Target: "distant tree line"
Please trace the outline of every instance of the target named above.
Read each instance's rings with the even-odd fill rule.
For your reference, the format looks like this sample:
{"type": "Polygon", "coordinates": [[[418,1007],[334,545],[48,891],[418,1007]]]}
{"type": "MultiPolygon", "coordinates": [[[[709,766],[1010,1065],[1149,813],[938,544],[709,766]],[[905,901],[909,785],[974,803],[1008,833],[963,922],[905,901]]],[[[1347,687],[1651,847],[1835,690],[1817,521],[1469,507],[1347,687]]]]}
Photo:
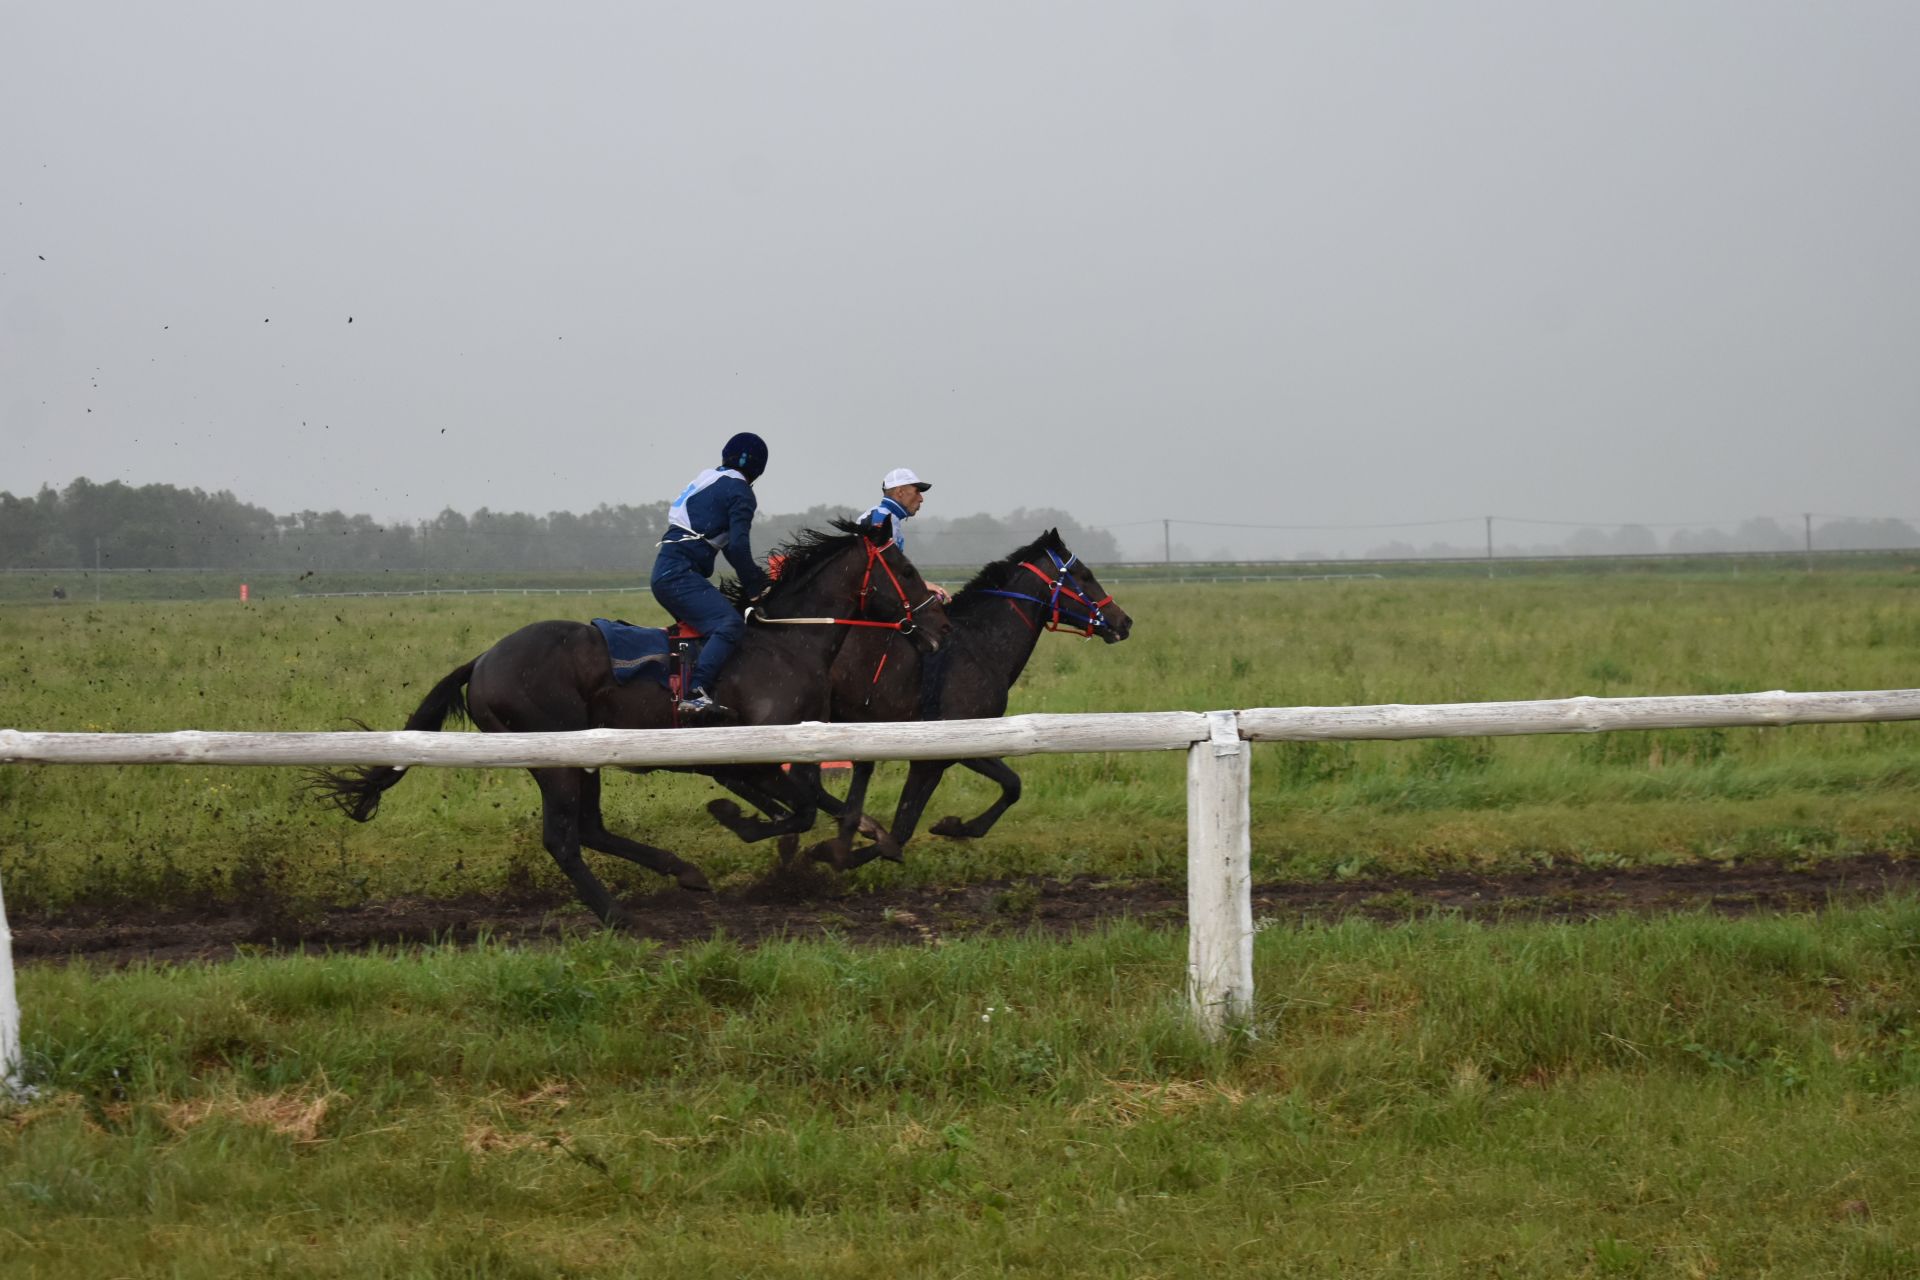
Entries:
{"type": "MultiPolygon", "coordinates": [[[[306,510],[281,516],[231,494],[159,484],[136,486],[78,478],[60,491],[46,485],[29,498],[0,491],[0,567],[13,569],[196,568],[294,572],[397,571],[431,572],[558,571],[647,571],[666,522],[667,504],[599,506],[585,513],[553,512],[543,515],[480,509],[465,514],[448,508],[426,521],[384,524],[365,514],[306,510]]],[[[1023,508],[1003,516],[916,517],[910,526],[910,553],[919,564],[971,565],[1002,557],[1049,527],[1058,527],[1070,546],[1091,561],[1117,560],[1118,548],[1108,532],[1084,527],[1064,511],[1023,508]]],[[[761,556],[802,527],[824,527],[832,517],[856,514],[851,508],[820,506],[795,514],[761,514],[755,523],[755,553],[761,556]]]]}
{"type": "MultiPolygon", "coordinates": [[[[47,485],[28,498],[0,491],[0,569],[195,568],[283,572],[405,571],[434,573],[531,571],[646,572],[666,520],[667,503],[597,507],[581,514],[443,510],[431,519],[390,524],[336,510],[276,514],[223,490],[212,492],[163,484],[96,483],[80,477],[59,491],[47,485]]],[[[924,565],[973,566],[1005,555],[1049,527],[1058,527],[1070,546],[1091,562],[1108,564],[1124,558],[1112,534],[1055,509],[1019,509],[1004,516],[923,514],[908,526],[911,554],[924,565]]],[[[1498,540],[1497,556],[1750,552],[1791,552],[1804,547],[1804,528],[1758,517],[1731,529],[1691,528],[1662,533],[1643,525],[1574,528],[1558,542],[1498,540]]],[[[1812,529],[1815,550],[1920,549],[1920,531],[1906,521],[1891,518],[1818,520],[1812,529]]],[[[1299,552],[1296,560],[1474,558],[1486,555],[1485,542],[1416,544],[1401,540],[1343,553],[1299,552]]],[[[824,527],[832,517],[854,514],[850,507],[817,506],[795,514],[762,513],[756,523],[755,552],[761,555],[803,527],[824,527]]],[[[1221,547],[1204,556],[1176,542],[1173,559],[1244,560],[1245,552],[1221,547]]]]}

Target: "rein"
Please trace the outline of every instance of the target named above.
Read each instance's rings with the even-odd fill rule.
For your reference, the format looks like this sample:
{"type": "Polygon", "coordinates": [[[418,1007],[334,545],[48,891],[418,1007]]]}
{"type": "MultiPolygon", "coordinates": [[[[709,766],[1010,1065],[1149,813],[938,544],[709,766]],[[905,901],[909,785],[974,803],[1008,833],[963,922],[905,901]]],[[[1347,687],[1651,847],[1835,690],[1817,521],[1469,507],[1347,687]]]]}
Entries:
{"type": "Polygon", "coordinates": [[[1101,609],[1114,600],[1110,594],[1095,602],[1068,584],[1071,569],[1078,557],[1070,553],[1064,560],[1049,547],[1047,553],[1058,573],[1051,575],[1030,562],[1021,562],[1020,567],[1031,572],[1048,584],[1050,590],[1047,598],[1007,590],[980,588],[981,593],[1006,598],[1010,601],[1010,607],[1038,633],[1042,629],[1055,632],[1073,631],[1088,639],[1108,624],[1101,609]],[[1062,627],[1062,596],[1076,602],[1087,611],[1084,617],[1065,616],[1069,626],[1062,627]],[[1040,606],[1040,614],[1028,620],[1014,601],[1023,601],[1040,606]]]}
{"type": "Polygon", "coordinates": [[[905,616],[896,622],[873,621],[864,618],[812,617],[773,618],[758,613],[750,606],[745,614],[747,622],[775,625],[836,625],[890,630],[909,636],[916,630],[913,614],[937,600],[937,596],[931,594],[917,606],[909,604],[907,594],[897,576],[884,559],[884,553],[896,545],[896,540],[891,540],[877,549],[872,542],[865,542],[867,561],[856,606],[857,613],[865,614],[872,587],[873,570],[876,564],[883,570],[898,597],[905,616]]]}

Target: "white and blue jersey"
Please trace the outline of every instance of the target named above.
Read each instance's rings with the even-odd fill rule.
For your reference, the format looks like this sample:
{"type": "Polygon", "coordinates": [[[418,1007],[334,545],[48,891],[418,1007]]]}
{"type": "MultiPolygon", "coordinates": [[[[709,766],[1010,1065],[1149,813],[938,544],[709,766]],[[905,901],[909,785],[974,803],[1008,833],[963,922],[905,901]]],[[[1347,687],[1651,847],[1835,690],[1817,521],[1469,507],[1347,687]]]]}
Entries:
{"type": "Polygon", "coordinates": [[[898,502],[890,497],[884,497],[877,505],[862,516],[859,521],[862,525],[879,526],[890,518],[893,522],[895,544],[904,551],[905,547],[904,522],[909,519],[911,514],[898,502]]]}
{"type": "Polygon", "coordinates": [[[766,574],[753,560],[750,543],[750,527],[758,505],[750,484],[739,471],[729,468],[704,470],[677,496],[668,513],[668,528],[661,542],[653,577],[688,565],[705,578],[715,569],[717,553],[723,552],[744,587],[753,595],[765,584],[766,574]]]}

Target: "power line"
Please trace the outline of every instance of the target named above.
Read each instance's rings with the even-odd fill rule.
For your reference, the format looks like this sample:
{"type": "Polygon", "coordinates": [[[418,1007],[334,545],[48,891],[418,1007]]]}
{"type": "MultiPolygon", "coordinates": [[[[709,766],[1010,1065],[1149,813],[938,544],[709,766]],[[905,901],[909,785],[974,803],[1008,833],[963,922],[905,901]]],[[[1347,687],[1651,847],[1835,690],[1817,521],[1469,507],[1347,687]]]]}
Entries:
{"type": "Polygon", "coordinates": [[[1740,525],[1752,520],[1789,520],[1798,517],[1789,517],[1760,515],[1728,520],[1672,521],[1665,522],[1647,521],[1583,521],[1501,516],[1494,516],[1493,519],[1510,524],[1595,528],[1710,528],[1740,525]]]}
{"type": "MultiPolygon", "coordinates": [[[[1196,520],[1174,517],[1165,518],[1174,524],[1191,526],[1262,530],[1301,531],[1352,530],[1428,527],[1476,522],[1482,519],[1479,515],[1442,520],[1399,522],[1336,524],[1265,524],[1196,520]]],[[[1162,520],[1130,522],[1134,524],[1159,524],[1162,520]]],[[[1117,524],[1094,526],[1106,528],[1125,527],[1117,524]]]]}
{"type": "MultiPolygon", "coordinates": [[[[1149,520],[1089,523],[1087,528],[1116,529],[1166,524],[1201,527],[1282,531],[1327,531],[1414,528],[1477,523],[1489,518],[1507,524],[1609,529],[1638,527],[1651,529],[1736,527],[1753,520],[1768,520],[1791,523],[1800,520],[1805,513],[1795,513],[1790,516],[1758,515],[1716,520],[1666,521],[1590,521],[1520,517],[1504,515],[1458,517],[1450,519],[1392,522],[1297,524],[1274,524],[1188,519],[1183,517],[1166,517],[1149,520]]],[[[1891,521],[1920,524],[1920,517],[1841,515],[1814,512],[1813,518],[1862,522],[1891,521]]]]}

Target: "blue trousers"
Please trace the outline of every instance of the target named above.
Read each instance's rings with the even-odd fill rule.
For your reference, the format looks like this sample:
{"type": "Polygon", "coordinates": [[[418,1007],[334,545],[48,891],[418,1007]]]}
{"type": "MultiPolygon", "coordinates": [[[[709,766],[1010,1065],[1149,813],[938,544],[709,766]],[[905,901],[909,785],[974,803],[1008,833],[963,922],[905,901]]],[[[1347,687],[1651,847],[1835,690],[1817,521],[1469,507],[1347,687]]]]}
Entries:
{"type": "Polygon", "coordinates": [[[717,587],[678,555],[663,547],[649,583],[655,599],[675,618],[696,628],[707,636],[693,672],[692,687],[713,692],[720,670],[739,641],[745,626],[743,619],[717,587]]]}

